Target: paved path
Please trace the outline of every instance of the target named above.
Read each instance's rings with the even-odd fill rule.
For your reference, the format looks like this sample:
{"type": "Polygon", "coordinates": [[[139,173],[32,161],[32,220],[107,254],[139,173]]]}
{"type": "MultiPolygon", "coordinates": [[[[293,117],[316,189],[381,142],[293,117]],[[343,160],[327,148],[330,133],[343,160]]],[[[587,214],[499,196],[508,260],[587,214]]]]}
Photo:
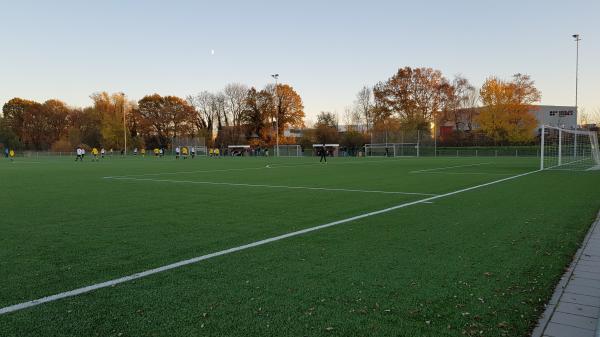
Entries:
{"type": "Polygon", "coordinates": [[[599,323],[600,309],[600,213],[598,218],[592,226],[585,239],[582,246],[577,253],[574,260],[568,270],[560,281],[553,296],[533,333],[531,337],[600,337],[599,323]]]}

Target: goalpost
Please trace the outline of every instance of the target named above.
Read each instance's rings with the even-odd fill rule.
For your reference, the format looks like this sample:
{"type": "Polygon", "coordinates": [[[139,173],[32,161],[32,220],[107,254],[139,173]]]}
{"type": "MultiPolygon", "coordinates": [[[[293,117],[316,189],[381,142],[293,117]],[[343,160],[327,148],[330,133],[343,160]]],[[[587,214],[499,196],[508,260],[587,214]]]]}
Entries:
{"type": "Polygon", "coordinates": [[[543,125],[541,129],[540,140],[540,169],[573,170],[596,170],[600,169],[600,151],[596,132],[591,131],[573,130],[543,125]]]}
{"type": "Polygon", "coordinates": [[[282,157],[298,157],[302,156],[302,153],[300,145],[292,144],[286,144],[284,145],[280,144],[279,147],[279,156],[282,157]]]}
{"type": "Polygon", "coordinates": [[[416,157],[420,156],[420,148],[419,143],[383,143],[379,144],[365,144],[365,156],[368,157],[416,157]]]}
{"type": "Polygon", "coordinates": [[[193,146],[195,150],[196,156],[208,156],[208,150],[206,146],[193,146]]]}

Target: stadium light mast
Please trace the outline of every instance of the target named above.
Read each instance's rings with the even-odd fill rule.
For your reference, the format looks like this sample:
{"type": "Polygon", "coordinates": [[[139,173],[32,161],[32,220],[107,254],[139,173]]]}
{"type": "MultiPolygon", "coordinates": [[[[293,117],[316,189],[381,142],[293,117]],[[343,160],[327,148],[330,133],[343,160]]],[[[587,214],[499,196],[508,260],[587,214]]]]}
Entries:
{"type": "Polygon", "coordinates": [[[125,101],[125,94],[122,92],[121,91],[122,100],[121,104],[122,108],[123,117],[123,121],[124,141],[124,155],[127,155],[127,137],[126,120],[125,101]]]}
{"type": "Polygon", "coordinates": [[[579,55],[579,41],[581,41],[580,35],[579,34],[575,34],[571,36],[575,39],[576,45],[576,74],[575,93],[575,102],[576,112],[578,109],[578,75],[579,55]]]}
{"type": "Polygon", "coordinates": [[[278,135],[279,129],[278,121],[279,117],[279,113],[278,109],[279,105],[279,98],[277,94],[277,91],[279,74],[275,74],[271,75],[275,80],[275,86],[274,90],[275,96],[277,100],[276,105],[276,111],[275,109],[276,115],[276,156],[279,157],[279,133],[278,135]]]}

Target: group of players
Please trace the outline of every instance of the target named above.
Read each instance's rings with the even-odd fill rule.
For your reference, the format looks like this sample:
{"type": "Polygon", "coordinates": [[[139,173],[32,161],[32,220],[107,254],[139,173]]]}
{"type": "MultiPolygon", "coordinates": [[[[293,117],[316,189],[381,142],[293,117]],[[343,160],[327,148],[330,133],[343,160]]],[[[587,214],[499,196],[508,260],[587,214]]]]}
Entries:
{"type": "MultiPolygon", "coordinates": [[[[196,154],[196,149],[193,147],[188,148],[187,146],[181,147],[177,146],[175,149],[175,159],[187,159],[189,155],[191,158],[195,158],[196,154]]],[[[100,159],[104,159],[108,152],[103,148],[99,150],[95,146],[91,151],[92,158],[91,161],[99,161],[100,159]]],[[[76,147],[76,156],[75,161],[83,161],[86,154],[86,150],[82,147],[76,147]]],[[[155,157],[163,157],[166,151],[162,148],[154,148],[152,151],[155,157]]],[[[146,150],[147,149],[143,148],[139,151],[138,148],[133,148],[133,156],[141,155],[142,157],[146,157],[146,150]]],[[[215,149],[214,155],[219,156],[219,150],[215,149]]],[[[122,157],[125,155],[125,151],[122,149],[120,153],[122,157]]],[[[111,157],[114,153],[113,149],[109,149],[111,157]]],[[[11,150],[12,155],[11,158],[14,157],[14,151],[11,150]]],[[[211,148],[211,156],[213,156],[213,151],[211,148]]]]}
{"type": "Polygon", "coordinates": [[[4,150],[4,156],[12,161],[14,161],[15,153],[16,152],[12,149],[6,148],[4,150]]]}

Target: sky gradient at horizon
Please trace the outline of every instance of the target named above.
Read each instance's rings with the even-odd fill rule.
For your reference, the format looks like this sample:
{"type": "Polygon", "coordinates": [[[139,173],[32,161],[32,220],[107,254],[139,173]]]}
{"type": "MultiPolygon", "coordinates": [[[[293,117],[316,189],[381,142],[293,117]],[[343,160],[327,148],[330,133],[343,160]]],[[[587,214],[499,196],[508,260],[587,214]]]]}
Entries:
{"type": "Polygon", "coordinates": [[[280,73],[280,81],[292,85],[303,98],[308,121],[313,121],[319,111],[333,111],[342,116],[345,107],[351,105],[361,87],[387,79],[401,67],[430,67],[441,70],[448,79],[459,73],[478,86],[491,74],[507,79],[514,73],[530,74],[542,92],[542,104],[574,105],[575,87],[575,43],[570,35],[581,33],[579,106],[590,112],[600,108],[600,96],[597,92],[600,76],[600,28],[596,22],[600,7],[600,1],[446,1],[297,1],[293,2],[275,1],[95,1],[2,1],[0,6],[0,105],[15,96],[41,101],[55,97],[73,106],[91,105],[89,95],[97,91],[124,92],[130,99],[138,100],[147,94],[175,95],[183,97],[205,90],[216,91],[233,82],[260,87],[273,81],[269,74],[280,73]]]}

